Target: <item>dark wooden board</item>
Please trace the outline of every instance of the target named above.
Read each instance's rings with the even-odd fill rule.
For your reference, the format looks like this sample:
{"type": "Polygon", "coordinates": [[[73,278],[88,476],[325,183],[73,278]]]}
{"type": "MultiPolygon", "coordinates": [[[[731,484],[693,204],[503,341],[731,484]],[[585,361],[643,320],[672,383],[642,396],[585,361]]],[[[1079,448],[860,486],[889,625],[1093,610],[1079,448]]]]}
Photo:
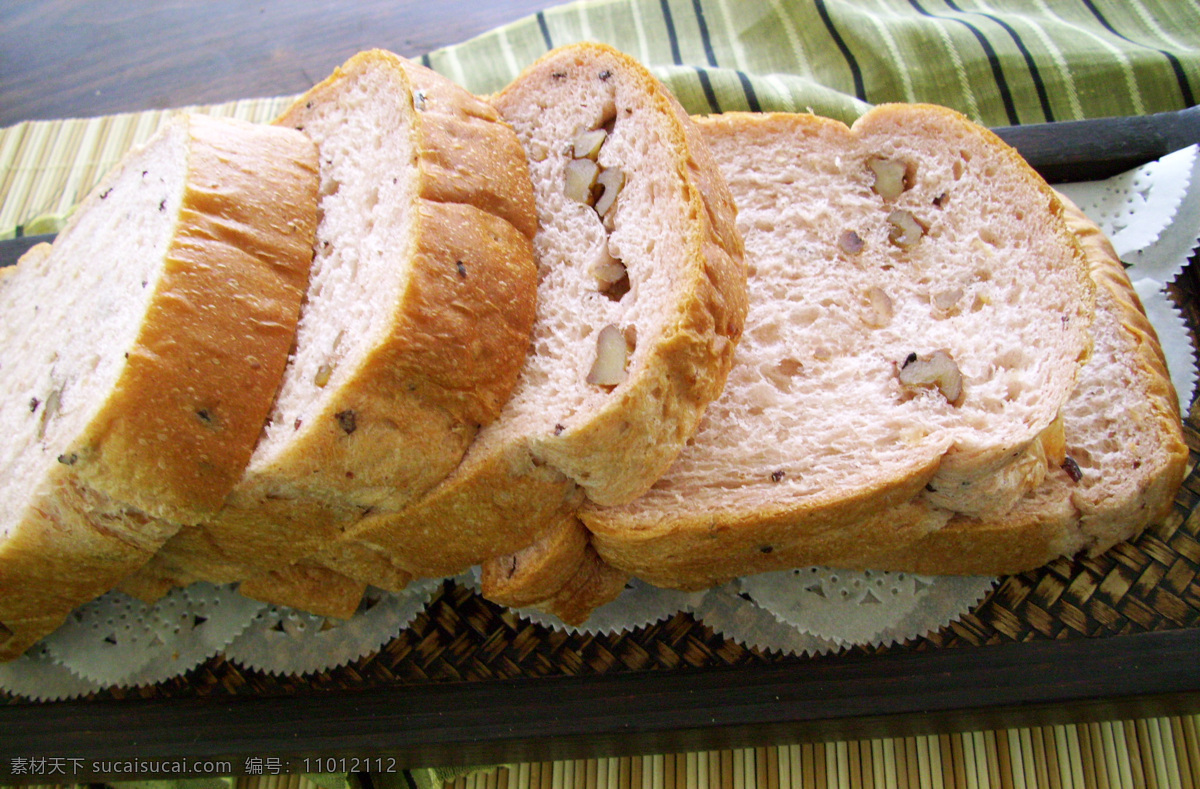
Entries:
{"type": "MultiPolygon", "coordinates": [[[[938,732],[1089,721],[1131,716],[1192,714],[1200,710],[1200,629],[1192,628],[1103,639],[1056,641],[868,657],[828,656],[790,665],[743,669],[438,684],[280,697],[67,703],[0,707],[0,776],[11,759],[47,754],[90,762],[134,760],[228,760],[240,771],[248,758],[276,757],[295,771],[304,771],[320,758],[364,758],[387,755],[397,768],[436,765],[464,765],[690,751],[832,739],[889,737],[938,732]]],[[[79,773],[74,780],[106,777],[79,773]]]]}
{"type": "Polygon", "coordinates": [[[348,3],[322,0],[204,0],[200,2],[161,2],[151,0],[3,0],[0,11],[0,127],[27,120],[91,116],[302,93],[359,50],[382,46],[410,58],[460,42],[553,5],[553,0],[357,0],[348,3]]]}

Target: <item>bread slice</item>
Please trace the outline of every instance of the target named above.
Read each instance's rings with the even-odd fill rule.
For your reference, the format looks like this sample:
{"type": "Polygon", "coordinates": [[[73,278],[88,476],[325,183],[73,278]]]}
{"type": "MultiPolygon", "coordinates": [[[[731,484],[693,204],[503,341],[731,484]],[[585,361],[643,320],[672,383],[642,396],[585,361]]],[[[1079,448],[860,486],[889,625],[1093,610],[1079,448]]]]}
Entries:
{"type": "Polygon", "coordinates": [[[1093,292],[1082,250],[1064,222],[1059,198],[1014,151],[985,129],[942,107],[886,104],[867,113],[851,127],[815,116],[733,114],[705,119],[700,124],[739,204],[739,225],[746,240],[752,309],[728,386],[674,466],[646,495],[623,507],[585,506],[580,513],[602,558],[653,584],[698,589],[753,572],[844,561],[849,551],[902,545],[956,513],[999,515],[1036,486],[1061,459],[1062,428],[1059,412],[1089,351],[1093,292]]]}
{"type": "MultiPolygon", "coordinates": [[[[529,345],[537,283],[531,241],[536,225],[531,186],[519,143],[492,107],[439,75],[393,54],[375,49],[355,56],[294,103],[276,123],[305,132],[319,148],[321,175],[320,214],[312,281],[300,320],[296,344],[268,423],[245,472],[219,515],[182,531],[164,547],[137,582],[142,596],[196,580],[234,582],[288,566],[321,547],[368,512],[399,510],[444,478],[458,463],[480,425],[493,421],[512,388],[529,345]]],[[[269,598],[271,583],[259,581],[256,594],[269,598]]]]}
{"type": "Polygon", "coordinates": [[[311,261],[318,180],[315,147],[299,132],[224,119],[183,115],[173,118],[144,146],[130,153],[83,199],[53,244],[33,247],[0,281],[0,353],[6,438],[0,450],[0,495],[5,503],[0,531],[0,659],[11,659],[58,625],[73,608],[105,592],[150,557],[180,524],[214,514],[239,478],[266,418],[291,346],[311,261]]]}
{"type": "Polygon", "coordinates": [[[1051,471],[1042,485],[1000,519],[980,519],[958,516],[920,540],[893,551],[863,555],[863,563],[870,567],[926,573],[1003,575],[1033,569],[1062,556],[1098,555],[1167,517],[1186,471],[1189,450],[1183,440],[1178,402],[1155,331],[1147,319],[1117,255],[1100,229],[1064,197],[1067,221],[1083,242],[1097,289],[1093,355],[1081,374],[1078,386],[1063,409],[1067,462],[1051,471]]]}
{"type": "Polygon", "coordinates": [[[532,65],[491,101],[524,145],[535,190],[540,228],[534,241],[539,271],[538,310],[531,351],[517,386],[497,422],[481,431],[460,467],[430,493],[398,514],[373,512],[348,537],[389,554],[414,575],[444,575],[530,545],[543,530],[587,499],[608,504],[627,502],[648,488],[691,436],[706,405],[721,392],[746,312],[745,272],[733,201],[693,123],[669,93],[638,62],[602,44],[578,44],[555,50],[532,65]],[[566,172],[591,166],[624,183],[595,199],[584,172],[582,185],[566,172]],[[611,369],[595,369],[599,353],[611,369]]]}

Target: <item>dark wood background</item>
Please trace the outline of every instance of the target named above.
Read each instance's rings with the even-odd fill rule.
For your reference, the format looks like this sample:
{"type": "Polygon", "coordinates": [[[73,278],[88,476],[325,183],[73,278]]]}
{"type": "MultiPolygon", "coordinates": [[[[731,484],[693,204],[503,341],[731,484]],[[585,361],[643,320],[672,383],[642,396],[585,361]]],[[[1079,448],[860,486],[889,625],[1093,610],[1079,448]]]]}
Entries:
{"type": "Polygon", "coordinates": [[[555,0],[320,0],[191,0],[3,0],[0,4],[0,127],[24,120],[87,116],[299,93],[310,87],[356,52],[375,46],[412,58],[442,46],[457,43],[555,4],[555,0]]]}

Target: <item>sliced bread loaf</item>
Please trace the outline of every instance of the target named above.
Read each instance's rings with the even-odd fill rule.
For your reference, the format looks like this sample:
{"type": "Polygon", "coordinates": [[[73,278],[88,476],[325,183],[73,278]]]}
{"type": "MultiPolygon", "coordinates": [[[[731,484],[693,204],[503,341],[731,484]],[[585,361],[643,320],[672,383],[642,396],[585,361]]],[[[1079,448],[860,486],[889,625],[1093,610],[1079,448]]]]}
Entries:
{"type": "Polygon", "coordinates": [[[1178,402],[1159,343],[1119,259],[1100,229],[1065,198],[1068,223],[1082,240],[1097,287],[1093,353],[1063,411],[1067,460],[1048,474],[1044,483],[1001,518],[983,519],[955,516],[943,527],[900,549],[862,555],[863,566],[924,573],[1007,574],[1035,568],[1062,556],[1097,555],[1167,517],[1186,470],[1188,453],[1182,434],[1178,402]]]}
{"type": "Polygon", "coordinates": [[[604,45],[580,44],[553,51],[528,68],[491,102],[516,132],[527,154],[540,224],[535,244],[539,275],[538,312],[530,354],[515,390],[497,422],[481,431],[459,468],[426,496],[398,513],[372,512],[348,536],[390,554],[409,571],[423,575],[444,575],[529,545],[546,526],[573,511],[586,498],[608,504],[627,502],[641,493],[663,472],[694,430],[707,403],[721,392],[746,312],[745,272],[733,201],[693,123],[663,86],[634,60],[604,45]]]}
{"type": "Polygon", "coordinates": [[[0,447],[0,496],[4,501],[0,541],[0,657],[9,660],[60,623],[71,609],[107,591],[142,563],[183,523],[213,515],[241,475],[268,414],[293,338],[311,261],[318,179],[314,145],[298,131],[184,114],[172,120],[143,147],[132,152],[81,202],[53,244],[34,247],[0,281],[0,350],[6,439],[0,447]]]}
{"type": "Polygon", "coordinates": [[[849,548],[901,546],[956,513],[997,515],[1010,508],[1062,460],[1061,410],[1089,350],[1093,289],[1081,248],[1063,221],[1060,200],[1019,156],[995,136],[948,109],[922,105],[885,105],[868,112],[852,127],[814,116],[733,114],[705,119],[700,124],[738,202],[750,273],[751,312],[728,386],[674,466],[646,495],[623,507],[584,506],[580,514],[600,555],[617,567],[660,586],[703,587],[747,573],[845,560],[849,548]]]}
{"type": "MultiPolygon", "coordinates": [[[[267,426],[245,472],[219,515],[178,533],[136,582],[145,597],[168,585],[200,580],[235,581],[287,566],[324,545],[367,512],[399,510],[444,478],[457,464],[481,424],[491,423],[508,397],[528,348],[537,286],[531,239],[536,226],[531,187],[520,144],[492,107],[433,72],[385,51],[359,53],[288,109],[276,124],[308,134],[320,150],[320,217],[311,285],[301,315],[296,343],[267,426]]],[[[255,594],[270,598],[270,582],[258,582],[255,594]]]]}

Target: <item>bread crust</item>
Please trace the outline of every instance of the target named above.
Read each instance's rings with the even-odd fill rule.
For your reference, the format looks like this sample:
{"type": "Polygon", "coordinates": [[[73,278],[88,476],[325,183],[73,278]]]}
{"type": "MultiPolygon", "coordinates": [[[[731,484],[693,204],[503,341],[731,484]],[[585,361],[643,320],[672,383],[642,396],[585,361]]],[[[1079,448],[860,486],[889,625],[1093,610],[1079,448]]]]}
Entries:
{"type": "Polygon", "coordinates": [[[70,451],[80,455],[75,471],[87,484],[155,516],[182,524],[217,511],[248,461],[267,414],[294,335],[300,300],[307,284],[314,225],[315,157],[309,144],[260,126],[240,123],[234,135],[228,122],[195,114],[187,119],[191,137],[189,182],[159,288],[116,388],[121,395],[108,400],[70,451]],[[212,316],[212,305],[231,305],[228,316],[212,316]],[[197,379],[211,382],[198,388],[197,379]]]}
{"type": "MultiPolygon", "coordinates": [[[[184,126],[189,140],[186,180],[174,235],[138,336],[111,394],[64,454],[75,462],[52,464],[14,527],[0,545],[0,622],[9,637],[0,643],[0,659],[12,659],[60,623],[72,608],[105,592],[144,561],[187,520],[213,514],[240,475],[260,432],[288,354],[308,276],[316,217],[317,165],[312,142],[289,130],[197,116],[182,116],[170,122],[184,126]]],[[[106,210],[103,200],[122,167],[132,167],[140,153],[132,153],[86,197],[59,236],[69,236],[83,213],[106,210]]],[[[53,247],[39,246],[18,267],[53,253],[53,247]]]]}
{"type": "Polygon", "coordinates": [[[586,415],[574,414],[561,429],[521,431],[469,453],[461,466],[428,495],[405,510],[392,514],[373,513],[347,535],[395,555],[398,562],[418,576],[447,574],[529,545],[548,524],[579,506],[585,496],[604,502],[626,502],[647,489],[669,464],[696,427],[708,402],[721,392],[741,331],[747,307],[742,243],[735,225],[736,208],[713,160],[686,114],[670,94],[636,61],[602,44],[579,44],[553,51],[532,65],[491,101],[510,122],[512,106],[546,99],[560,80],[594,79],[599,73],[653,108],[658,124],[653,133],[672,163],[661,176],[679,187],[681,215],[688,218],[683,254],[678,262],[680,286],[671,296],[674,305],[660,337],[638,338],[638,361],[601,407],[586,415]]]}
{"type": "Polygon", "coordinates": [[[681,513],[659,524],[641,524],[635,529],[605,508],[584,507],[578,514],[591,533],[591,543],[605,562],[659,587],[696,591],[719,585],[742,576],[815,565],[847,567],[860,554],[905,546],[942,527],[951,516],[920,498],[928,477],[902,479],[886,489],[877,487],[857,491],[854,497],[840,497],[831,504],[800,509],[782,504],[758,510],[715,514],[699,512],[681,513]],[[684,539],[680,536],[679,521],[690,517],[684,539]]]}
{"type": "Polygon", "coordinates": [[[277,605],[286,606],[320,616],[348,621],[356,612],[367,587],[364,583],[354,581],[327,568],[302,561],[265,573],[259,574],[239,584],[238,590],[243,596],[277,605]]]}
{"type": "MultiPolygon", "coordinates": [[[[511,391],[525,356],[534,315],[536,277],[530,236],[536,226],[531,187],[518,141],[490,106],[431,71],[388,52],[373,50],[358,54],[285,110],[275,124],[300,128],[324,102],[333,102],[356,75],[369,72],[384,74],[413,106],[411,131],[416,170],[408,257],[409,275],[403,294],[389,314],[378,316],[373,327],[381,338],[318,413],[293,427],[296,433],[270,461],[252,464],[218,516],[180,532],[143,573],[181,585],[195,580],[238,581],[321,552],[342,531],[372,511],[399,509],[441,480],[456,466],[480,425],[493,421],[511,391]]],[[[377,551],[363,550],[353,554],[366,578],[398,580],[396,567],[377,551]]],[[[258,579],[251,586],[259,598],[270,598],[268,580],[258,579]]],[[[330,564],[345,566],[349,553],[331,554],[330,564]]]]}
{"type": "Polygon", "coordinates": [[[555,616],[568,625],[582,625],[595,609],[617,598],[625,588],[630,576],[603,561],[591,545],[588,531],[573,514],[568,514],[545,530],[534,543],[516,554],[486,560],[482,565],[481,594],[485,599],[510,607],[535,609],[555,616]]]}
{"type": "Polygon", "coordinates": [[[483,562],[481,569],[481,594],[492,602],[511,607],[527,607],[548,599],[561,590],[571,578],[588,546],[590,535],[574,515],[566,515],[541,533],[535,542],[515,554],[491,558],[483,562]]]}

